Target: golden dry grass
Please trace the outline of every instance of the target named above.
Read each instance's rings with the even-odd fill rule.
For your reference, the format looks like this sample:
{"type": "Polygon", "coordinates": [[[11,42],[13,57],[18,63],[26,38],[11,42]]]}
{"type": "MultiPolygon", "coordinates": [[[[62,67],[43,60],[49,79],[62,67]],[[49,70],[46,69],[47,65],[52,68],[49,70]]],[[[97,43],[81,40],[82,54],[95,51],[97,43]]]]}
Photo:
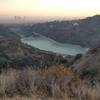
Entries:
{"type": "Polygon", "coordinates": [[[62,66],[54,66],[49,68],[45,70],[35,71],[31,69],[27,69],[22,71],[14,70],[12,70],[12,69],[6,72],[1,73],[0,76],[0,100],[100,100],[100,88],[99,84],[98,84],[93,87],[89,85],[85,84],[85,82],[81,81],[79,78],[79,76],[68,68],[65,68],[65,67],[61,65],[62,66]]]}

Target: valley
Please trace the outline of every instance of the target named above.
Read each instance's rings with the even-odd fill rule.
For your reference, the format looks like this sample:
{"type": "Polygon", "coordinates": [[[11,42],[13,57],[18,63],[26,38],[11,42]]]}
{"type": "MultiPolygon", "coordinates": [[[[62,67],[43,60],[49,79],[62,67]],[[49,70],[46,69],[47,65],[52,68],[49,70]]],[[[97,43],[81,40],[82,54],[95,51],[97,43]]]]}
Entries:
{"type": "Polygon", "coordinates": [[[9,24],[11,25],[1,24],[0,27],[0,100],[34,100],[89,100],[100,100],[100,44],[100,15],[96,15],[94,16],[79,20],[63,21],[57,21],[42,23],[32,24],[34,23],[28,24],[30,23],[24,24],[9,24]]]}

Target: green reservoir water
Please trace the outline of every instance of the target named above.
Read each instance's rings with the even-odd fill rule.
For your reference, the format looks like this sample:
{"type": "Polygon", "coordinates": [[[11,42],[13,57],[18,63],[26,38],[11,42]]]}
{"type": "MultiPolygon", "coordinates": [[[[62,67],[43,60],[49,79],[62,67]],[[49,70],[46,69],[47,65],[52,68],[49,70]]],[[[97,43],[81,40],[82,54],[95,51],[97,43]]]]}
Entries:
{"type": "Polygon", "coordinates": [[[40,49],[41,50],[50,51],[61,54],[71,55],[75,55],[81,53],[83,54],[87,52],[88,49],[86,48],[84,48],[78,45],[74,45],[65,43],[66,44],[60,43],[59,43],[51,39],[44,37],[25,37],[20,40],[24,43],[32,46],[40,49]]]}

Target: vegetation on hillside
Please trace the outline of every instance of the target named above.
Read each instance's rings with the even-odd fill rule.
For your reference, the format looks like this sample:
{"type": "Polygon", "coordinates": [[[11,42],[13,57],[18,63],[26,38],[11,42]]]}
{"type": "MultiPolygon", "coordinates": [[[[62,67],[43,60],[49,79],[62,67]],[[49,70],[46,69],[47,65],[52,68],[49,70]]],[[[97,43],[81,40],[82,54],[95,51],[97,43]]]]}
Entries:
{"type": "Polygon", "coordinates": [[[19,70],[15,70],[11,69],[6,72],[2,72],[0,75],[0,96],[1,100],[38,100],[100,100],[100,94],[99,96],[100,91],[100,87],[99,84],[95,84],[95,86],[93,87],[88,84],[85,83],[85,81],[81,80],[79,76],[74,72],[67,68],[62,65],[58,66],[53,66],[49,68],[48,69],[35,71],[29,68],[30,69],[19,70]]]}
{"type": "Polygon", "coordinates": [[[10,68],[8,67],[12,68],[10,67],[17,69],[22,69],[28,66],[30,66],[34,68],[34,69],[38,69],[38,67],[41,68],[48,66],[49,66],[62,63],[66,63],[68,61],[62,57],[64,56],[62,56],[51,52],[43,51],[38,49],[22,43],[18,40],[10,38],[1,37],[0,40],[0,72],[3,68],[4,70],[10,68]]]}

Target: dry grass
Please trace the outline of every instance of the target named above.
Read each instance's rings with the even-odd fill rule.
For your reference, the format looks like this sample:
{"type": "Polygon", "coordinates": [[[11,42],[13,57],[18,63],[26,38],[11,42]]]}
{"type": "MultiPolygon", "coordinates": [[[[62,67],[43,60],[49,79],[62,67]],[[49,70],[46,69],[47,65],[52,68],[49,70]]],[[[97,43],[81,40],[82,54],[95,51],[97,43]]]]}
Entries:
{"type": "Polygon", "coordinates": [[[59,99],[57,98],[58,99],[54,98],[49,98],[45,97],[47,98],[42,98],[32,97],[28,98],[30,97],[20,97],[19,96],[12,98],[4,97],[0,99],[1,100],[61,100],[63,99],[59,99]]]}
{"type": "Polygon", "coordinates": [[[86,85],[85,82],[81,81],[76,73],[74,73],[69,69],[62,66],[53,67],[55,66],[45,70],[35,71],[31,69],[27,69],[22,71],[14,70],[12,70],[12,69],[6,72],[4,72],[1,74],[0,75],[0,100],[100,100],[100,86],[98,85],[91,87],[90,85],[86,85]]]}

